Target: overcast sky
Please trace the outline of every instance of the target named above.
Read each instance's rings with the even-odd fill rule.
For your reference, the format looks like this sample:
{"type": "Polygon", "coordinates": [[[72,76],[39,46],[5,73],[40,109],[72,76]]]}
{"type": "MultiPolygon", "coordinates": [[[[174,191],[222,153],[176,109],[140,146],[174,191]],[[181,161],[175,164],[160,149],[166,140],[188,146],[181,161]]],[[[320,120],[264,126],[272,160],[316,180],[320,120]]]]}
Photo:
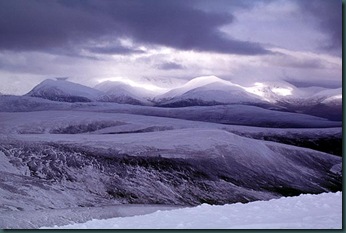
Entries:
{"type": "Polygon", "coordinates": [[[260,80],[285,80],[300,85],[320,85],[332,87],[341,87],[342,73],[342,0],[156,0],[1,0],[0,5],[0,92],[4,93],[23,94],[44,79],[68,75],[72,81],[92,86],[101,80],[120,77],[124,79],[141,80],[145,78],[166,80],[170,78],[189,79],[204,75],[214,75],[237,83],[249,85],[260,80]]]}

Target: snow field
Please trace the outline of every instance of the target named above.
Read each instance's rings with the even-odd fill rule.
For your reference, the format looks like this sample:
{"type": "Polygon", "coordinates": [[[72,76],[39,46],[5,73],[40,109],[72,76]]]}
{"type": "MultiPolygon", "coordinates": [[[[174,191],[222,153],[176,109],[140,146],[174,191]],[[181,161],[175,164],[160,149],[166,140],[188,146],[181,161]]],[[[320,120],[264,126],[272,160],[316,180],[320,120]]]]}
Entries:
{"type": "Polygon", "coordinates": [[[342,229],[342,192],[336,193],[323,193],[318,195],[306,194],[295,197],[285,197],[278,199],[274,199],[267,201],[258,201],[245,204],[238,203],[219,206],[203,204],[196,207],[179,209],[168,211],[157,211],[151,214],[139,216],[98,220],[93,220],[83,223],[67,225],[53,228],[70,229],[342,229]]]}

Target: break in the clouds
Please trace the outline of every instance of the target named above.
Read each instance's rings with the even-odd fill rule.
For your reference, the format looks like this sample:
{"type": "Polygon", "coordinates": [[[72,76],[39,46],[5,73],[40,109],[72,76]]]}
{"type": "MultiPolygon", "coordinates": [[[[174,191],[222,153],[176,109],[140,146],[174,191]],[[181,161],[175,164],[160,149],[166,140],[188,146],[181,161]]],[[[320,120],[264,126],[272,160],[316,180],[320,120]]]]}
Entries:
{"type": "Polygon", "coordinates": [[[257,80],[272,80],[280,79],[297,81],[301,80],[312,85],[323,85],[328,80],[336,86],[341,85],[342,5],[340,0],[218,0],[177,0],[173,1],[149,0],[13,0],[0,2],[0,79],[4,84],[0,91],[6,93],[24,93],[42,79],[59,76],[70,76],[72,81],[93,85],[99,80],[111,77],[121,77],[136,80],[147,78],[167,78],[189,79],[202,75],[216,75],[226,79],[251,83],[257,80]],[[14,85],[23,82],[22,88],[14,85]]]}

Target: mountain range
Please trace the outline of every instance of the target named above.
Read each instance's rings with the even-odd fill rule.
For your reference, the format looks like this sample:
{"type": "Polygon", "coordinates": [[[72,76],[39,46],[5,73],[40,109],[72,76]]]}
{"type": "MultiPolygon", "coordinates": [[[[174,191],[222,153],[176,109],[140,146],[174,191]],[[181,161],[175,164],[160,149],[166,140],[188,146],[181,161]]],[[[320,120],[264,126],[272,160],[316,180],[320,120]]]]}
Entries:
{"type": "Polygon", "coordinates": [[[141,105],[167,107],[206,106],[236,104],[258,106],[268,109],[304,113],[327,118],[333,120],[342,120],[342,88],[330,89],[319,87],[309,87],[299,88],[284,81],[268,82],[258,82],[251,86],[242,86],[219,78],[215,76],[201,76],[193,79],[178,87],[171,89],[167,89],[166,93],[158,93],[152,90],[146,89],[144,85],[133,86],[123,82],[117,81],[105,81],[97,85],[93,88],[79,84],[64,80],[53,80],[49,79],[45,80],[32,89],[26,96],[37,97],[54,101],[69,102],[111,102],[123,104],[141,105]]]}

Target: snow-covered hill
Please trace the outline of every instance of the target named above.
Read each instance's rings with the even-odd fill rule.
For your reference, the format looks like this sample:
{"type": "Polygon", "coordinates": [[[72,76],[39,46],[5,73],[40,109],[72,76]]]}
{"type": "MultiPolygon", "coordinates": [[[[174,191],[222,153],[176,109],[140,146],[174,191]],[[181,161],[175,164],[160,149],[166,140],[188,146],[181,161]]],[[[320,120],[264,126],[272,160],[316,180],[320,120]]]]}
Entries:
{"type": "Polygon", "coordinates": [[[342,88],[339,88],[335,89],[327,89],[316,93],[310,97],[310,99],[314,99],[320,102],[320,103],[328,105],[329,104],[337,104],[341,105],[342,103],[342,88]]]}
{"type": "Polygon", "coordinates": [[[245,90],[258,96],[263,98],[269,102],[279,105],[295,107],[306,107],[317,105],[321,103],[327,104],[329,99],[341,99],[342,93],[342,88],[333,89],[329,89],[321,87],[314,86],[308,87],[301,87],[299,88],[287,82],[283,81],[268,81],[266,82],[257,82],[250,86],[244,87],[245,90]]]}
{"type": "Polygon", "coordinates": [[[285,109],[286,111],[299,112],[340,120],[342,100],[342,89],[329,89],[321,87],[303,87],[299,88],[285,81],[271,81],[257,82],[253,84],[244,86],[236,84],[226,80],[221,79],[215,76],[201,76],[193,79],[181,86],[173,89],[163,94],[156,96],[155,100],[158,105],[168,107],[174,107],[197,106],[201,105],[206,106],[210,105],[231,104],[242,104],[260,106],[270,109],[285,109]],[[331,107],[338,108],[336,116],[331,116],[325,112],[329,112],[331,107]],[[318,108],[322,108],[320,112],[317,111],[318,108]]]}
{"type": "Polygon", "coordinates": [[[277,105],[283,106],[292,111],[297,112],[308,114],[325,118],[332,120],[342,120],[342,88],[332,89],[313,87],[309,88],[303,88],[299,89],[299,92],[303,93],[302,97],[295,97],[300,95],[294,95],[283,98],[277,101],[277,105]]]}
{"type": "Polygon", "coordinates": [[[153,104],[149,100],[153,98],[156,94],[156,92],[148,90],[144,88],[132,86],[123,82],[115,81],[105,81],[95,86],[95,89],[99,90],[107,94],[98,99],[100,101],[120,103],[128,104],[143,105],[149,105],[153,104]]]}
{"type": "Polygon", "coordinates": [[[4,124],[0,138],[1,163],[3,167],[0,171],[0,195],[2,204],[0,211],[7,211],[15,209],[32,210],[38,209],[59,208],[123,203],[183,205],[205,203],[216,203],[220,204],[258,200],[266,200],[272,198],[309,192],[318,193],[328,190],[335,191],[340,190],[342,181],[341,170],[341,158],[336,156],[308,149],[241,137],[222,129],[222,125],[199,122],[192,122],[162,118],[109,113],[105,114],[86,112],[29,112],[0,114],[4,124]],[[20,188],[21,184],[26,184],[25,188],[20,188]],[[41,193],[37,199],[37,192],[41,193]]]}
{"type": "Polygon", "coordinates": [[[33,88],[30,92],[26,94],[26,96],[37,97],[55,101],[70,102],[87,102],[94,101],[104,95],[104,93],[98,90],[79,84],[71,82],[64,80],[57,80],[47,79],[42,82],[33,88]]]}
{"type": "Polygon", "coordinates": [[[156,98],[160,105],[167,106],[175,106],[173,107],[182,106],[210,105],[242,103],[247,104],[259,104],[264,102],[257,96],[247,92],[240,86],[229,81],[223,80],[215,76],[201,76],[203,77],[198,77],[188,82],[181,87],[172,90],[162,95],[157,96],[156,98]]]}
{"type": "Polygon", "coordinates": [[[285,81],[267,81],[265,82],[257,82],[252,85],[242,87],[244,90],[257,96],[268,102],[273,106],[284,109],[291,112],[303,113],[311,115],[323,117],[332,120],[342,120],[342,88],[332,89],[328,89],[326,88],[313,86],[309,87],[297,87],[285,81]]]}
{"type": "Polygon", "coordinates": [[[342,229],[342,192],[335,193],[325,193],[317,195],[306,194],[295,197],[289,197],[266,201],[260,201],[244,204],[239,203],[220,206],[204,204],[191,208],[186,208],[175,210],[158,211],[154,213],[140,216],[106,219],[99,220],[95,219],[84,223],[71,224],[52,228],[69,229],[342,229]]]}
{"type": "Polygon", "coordinates": [[[342,125],[341,120],[337,121],[331,121],[323,118],[302,114],[270,110],[254,106],[240,105],[204,106],[195,106],[180,108],[168,108],[132,105],[128,104],[122,104],[101,102],[83,103],[72,103],[51,101],[39,98],[24,96],[0,96],[0,112],[17,112],[51,110],[72,110],[83,111],[123,113],[150,116],[184,119],[196,121],[200,121],[226,124],[256,126],[276,128],[280,127],[289,128],[311,128],[316,127],[320,128],[331,127],[338,127],[342,125]]]}
{"type": "MultiPolygon", "coordinates": [[[[307,127],[320,127],[341,126],[341,122],[333,122],[321,118],[300,114],[280,112],[244,105],[174,108],[174,109],[100,102],[82,103],[57,102],[31,97],[1,96],[0,101],[0,174],[0,223],[0,227],[22,226],[39,227],[46,223],[68,223],[69,219],[59,216],[81,208],[82,215],[72,214],[77,221],[92,219],[84,214],[93,208],[109,207],[120,204],[132,204],[197,205],[202,203],[217,204],[263,200],[306,193],[319,193],[327,191],[340,191],[342,186],[342,157],[318,151],[275,142],[275,137],[282,135],[291,138],[309,140],[332,136],[341,137],[341,127],[330,129],[277,129],[237,126],[228,124],[248,124],[259,125],[307,127]],[[41,221],[30,214],[38,211],[52,218],[41,221]],[[12,221],[1,216],[21,217],[22,221],[12,221]],[[272,141],[255,140],[266,136],[273,137],[272,141]],[[183,120],[178,118],[188,118],[191,120],[183,120]],[[227,123],[220,124],[210,122],[227,123]]],[[[94,214],[90,211],[91,216],[113,216],[94,214]]],[[[331,145],[342,146],[336,143],[331,145]]]]}

